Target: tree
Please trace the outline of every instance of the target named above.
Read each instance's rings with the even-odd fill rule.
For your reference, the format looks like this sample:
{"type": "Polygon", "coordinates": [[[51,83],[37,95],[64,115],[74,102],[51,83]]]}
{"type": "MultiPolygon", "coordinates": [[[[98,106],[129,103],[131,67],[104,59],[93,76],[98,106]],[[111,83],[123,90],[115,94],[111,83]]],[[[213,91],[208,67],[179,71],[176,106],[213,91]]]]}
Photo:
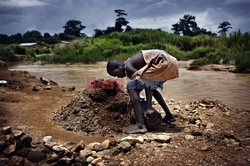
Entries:
{"type": "Polygon", "coordinates": [[[23,36],[23,41],[26,42],[38,42],[42,41],[43,36],[42,35],[39,31],[35,30],[30,30],[32,31],[27,31],[23,36]]]}
{"type": "Polygon", "coordinates": [[[95,32],[94,37],[99,37],[103,35],[105,33],[100,29],[96,29],[94,30],[95,32]]]}
{"type": "Polygon", "coordinates": [[[229,22],[225,21],[221,23],[220,24],[218,27],[218,29],[222,29],[217,33],[226,34],[227,31],[231,28],[233,28],[229,25],[231,25],[229,22]]]}
{"type": "Polygon", "coordinates": [[[81,33],[82,30],[86,28],[86,26],[83,26],[81,21],[77,20],[71,20],[67,21],[66,25],[62,27],[64,28],[64,33],[67,34],[73,35],[77,37],[80,37],[84,35],[85,34],[81,33]]]}
{"type": "Polygon", "coordinates": [[[178,23],[172,25],[171,31],[172,30],[175,32],[173,33],[179,35],[181,34],[191,36],[199,35],[200,34],[215,35],[217,35],[211,32],[212,31],[207,31],[206,29],[198,27],[198,26],[195,20],[195,16],[189,15],[190,14],[185,14],[179,21],[178,23]]]}
{"type": "Polygon", "coordinates": [[[0,34],[0,44],[8,44],[9,42],[9,36],[5,34],[0,34]]]}
{"type": "Polygon", "coordinates": [[[45,36],[43,37],[47,39],[51,38],[51,35],[50,34],[46,32],[46,34],[45,32],[43,36],[45,36]]]}
{"type": "Polygon", "coordinates": [[[118,17],[115,21],[115,28],[117,32],[122,32],[125,30],[121,27],[126,26],[130,23],[123,17],[128,15],[126,14],[125,10],[118,9],[113,11],[116,13],[117,13],[117,17],[118,17]]]}

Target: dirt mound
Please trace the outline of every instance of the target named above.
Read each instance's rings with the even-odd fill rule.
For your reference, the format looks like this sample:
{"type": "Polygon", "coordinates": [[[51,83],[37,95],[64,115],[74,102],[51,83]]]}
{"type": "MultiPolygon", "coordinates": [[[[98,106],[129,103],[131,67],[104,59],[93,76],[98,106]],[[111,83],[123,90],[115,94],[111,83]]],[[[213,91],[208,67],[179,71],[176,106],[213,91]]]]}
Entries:
{"type": "Polygon", "coordinates": [[[59,111],[55,112],[55,113],[52,119],[59,124],[64,128],[68,130],[78,131],[82,131],[88,134],[96,134],[105,135],[114,133],[121,132],[125,129],[130,125],[129,116],[127,109],[128,102],[130,97],[123,91],[119,89],[116,91],[104,89],[86,89],[79,92],[74,98],[66,107],[62,107],[59,111]]]}

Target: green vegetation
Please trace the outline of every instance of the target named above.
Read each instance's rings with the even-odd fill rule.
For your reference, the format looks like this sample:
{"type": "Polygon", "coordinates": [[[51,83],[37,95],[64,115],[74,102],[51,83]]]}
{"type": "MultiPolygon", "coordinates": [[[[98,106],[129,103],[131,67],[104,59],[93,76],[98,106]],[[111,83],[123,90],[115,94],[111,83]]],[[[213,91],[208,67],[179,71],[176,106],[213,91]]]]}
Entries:
{"type": "Polygon", "coordinates": [[[161,49],[176,57],[179,60],[183,60],[196,59],[191,65],[194,66],[199,66],[207,64],[216,64],[220,63],[227,64],[235,64],[237,72],[245,72],[250,69],[250,37],[249,33],[242,33],[239,31],[231,34],[228,37],[224,35],[216,36],[201,35],[190,37],[192,36],[181,36],[157,30],[147,29],[135,29],[128,32],[121,33],[115,32],[105,36],[78,39],[73,41],[69,44],[59,45],[54,45],[52,52],[48,50],[30,50],[18,45],[0,45],[0,59],[7,61],[16,61],[20,59],[20,56],[15,55],[24,55],[26,59],[31,59],[34,61],[43,61],[46,63],[64,63],[71,62],[94,63],[98,61],[102,61],[112,59],[126,60],[130,57],[136,54],[139,50],[148,49],[161,49]],[[33,56],[36,54],[44,54],[41,56],[33,56]]]}

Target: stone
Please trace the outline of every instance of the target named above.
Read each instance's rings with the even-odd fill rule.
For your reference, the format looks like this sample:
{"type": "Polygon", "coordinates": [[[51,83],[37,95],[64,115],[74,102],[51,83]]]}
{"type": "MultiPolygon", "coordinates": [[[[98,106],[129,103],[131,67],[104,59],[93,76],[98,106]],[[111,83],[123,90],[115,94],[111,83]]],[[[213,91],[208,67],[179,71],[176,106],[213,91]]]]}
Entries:
{"type": "Polygon", "coordinates": [[[92,155],[92,151],[89,149],[85,149],[80,151],[80,156],[84,158],[88,157],[88,156],[92,155]]]}
{"type": "Polygon", "coordinates": [[[12,142],[14,139],[14,135],[13,134],[9,134],[4,136],[4,140],[8,142],[12,142]]]}
{"type": "Polygon", "coordinates": [[[110,140],[108,139],[104,141],[100,144],[102,145],[104,149],[108,149],[110,146],[110,140]]]}
{"type": "Polygon", "coordinates": [[[23,136],[25,134],[20,130],[14,130],[13,133],[15,138],[19,138],[23,136]]]}
{"type": "Polygon", "coordinates": [[[28,160],[34,163],[40,162],[41,161],[45,159],[46,159],[46,154],[45,154],[42,152],[38,150],[32,150],[27,157],[28,160]]]}
{"type": "Polygon", "coordinates": [[[31,149],[29,148],[21,148],[23,149],[19,149],[16,153],[16,155],[24,158],[28,156],[31,151],[31,149]]]}
{"type": "Polygon", "coordinates": [[[90,163],[95,159],[91,156],[90,156],[85,160],[89,163],[90,163]]]}
{"type": "Polygon", "coordinates": [[[74,85],[73,87],[69,88],[69,91],[74,91],[75,89],[74,85]]]}
{"type": "Polygon", "coordinates": [[[211,128],[215,125],[212,123],[207,123],[206,126],[206,128],[211,128]]]}
{"type": "Polygon", "coordinates": [[[103,151],[100,151],[96,153],[92,156],[99,158],[97,157],[104,157],[104,155],[103,151]]]}
{"type": "Polygon", "coordinates": [[[47,163],[50,163],[48,164],[53,163],[57,161],[58,161],[59,157],[57,154],[54,153],[50,155],[47,155],[47,163]]]}
{"type": "Polygon", "coordinates": [[[101,145],[96,144],[96,145],[93,146],[92,150],[96,151],[100,151],[104,150],[104,147],[101,145]]]}
{"type": "Polygon", "coordinates": [[[21,143],[26,147],[30,147],[31,146],[32,138],[31,137],[27,135],[23,135],[20,139],[21,143]]]}
{"type": "Polygon", "coordinates": [[[102,161],[103,160],[102,157],[101,157],[94,159],[91,163],[92,165],[96,165],[102,161]]]}
{"type": "Polygon", "coordinates": [[[59,144],[55,142],[45,142],[44,146],[51,149],[54,148],[52,147],[59,144]]]}
{"type": "Polygon", "coordinates": [[[12,155],[16,150],[16,146],[14,145],[10,145],[3,150],[3,154],[8,155],[12,155]]]}
{"type": "Polygon", "coordinates": [[[72,151],[70,152],[80,152],[80,150],[83,150],[85,146],[85,144],[83,140],[82,140],[70,150],[72,151]]]}
{"type": "Polygon", "coordinates": [[[11,127],[9,126],[5,126],[7,127],[2,127],[2,133],[5,134],[9,134],[13,131],[11,131],[11,127]]]}
{"type": "Polygon", "coordinates": [[[52,90],[51,86],[47,86],[42,89],[46,90],[52,90]]]}
{"type": "Polygon", "coordinates": [[[16,156],[12,156],[14,157],[11,157],[9,164],[9,165],[14,166],[24,166],[25,160],[24,158],[16,156]]]}
{"type": "Polygon", "coordinates": [[[139,139],[137,136],[137,138],[130,136],[126,136],[128,137],[121,138],[121,142],[124,141],[128,142],[132,145],[136,144],[137,143],[143,143],[144,140],[142,136],[139,136],[139,139]]]}
{"type": "Polygon", "coordinates": [[[70,164],[72,160],[73,159],[66,157],[64,157],[60,159],[57,163],[57,165],[63,165],[61,166],[66,165],[64,166],[70,165],[70,164]]]}
{"type": "Polygon", "coordinates": [[[188,140],[193,140],[194,138],[194,136],[192,135],[185,135],[185,139],[188,140]]]}
{"type": "Polygon", "coordinates": [[[39,91],[40,89],[41,88],[37,86],[33,86],[32,91],[39,91]]]}
{"type": "Polygon", "coordinates": [[[171,137],[172,136],[166,135],[157,135],[154,140],[157,142],[162,143],[170,143],[171,137]]]}
{"type": "Polygon", "coordinates": [[[92,150],[95,144],[96,145],[100,145],[100,143],[98,142],[93,142],[89,144],[86,146],[86,149],[92,150]]]}
{"type": "Polygon", "coordinates": [[[10,145],[10,143],[8,142],[2,141],[4,140],[0,140],[0,152],[10,145]]]}
{"type": "Polygon", "coordinates": [[[53,138],[52,140],[52,136],[45,136],[44,138],[43,136],[43,141],[44,143],[51,142],[52,142],[53,138]]]}
{"type": "Polygon", "coordinates": [[[126,152],[130,150],[131,150],[131,144],[130,143],[126,141],[122,141],[119,145],[118,143],[118,147],[122,152],[126,152]]]}
{"type": "Polygon", "coordinates": [[[65,147],[63,145],[59,144],[60,145],[56,145],[52,147],[52,151],[53,150],[57,152],[69,152],[69,150],[65,147]]]}
{"type": "Polygon", "coordinates": [[[49,81],[44,77],[40,77],[40,80],[43,84],[48,85],[49,81]]]}
{"type": "Polygon", "coordinates": [[[201,147],[201,151],[207,151],[211,148],[206,145],[205,145],[201,147]]]}

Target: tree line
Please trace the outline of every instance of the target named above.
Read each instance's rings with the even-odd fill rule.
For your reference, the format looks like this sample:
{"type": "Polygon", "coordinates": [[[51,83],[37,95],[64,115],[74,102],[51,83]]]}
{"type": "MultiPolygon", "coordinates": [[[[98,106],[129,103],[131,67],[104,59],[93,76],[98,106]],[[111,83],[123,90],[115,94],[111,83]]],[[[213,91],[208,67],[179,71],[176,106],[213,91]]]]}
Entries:
{"type": "MultiPolygon", "coordinates": [[[[64,32],[57,34],[52,35],[47,32],[42,35],[40,31],[34,30],[28,31],[22,35],[21,33],[14,34],[9,36],[5,34],[0,34],[0,44],[9,44],[27,42],[43,42],[49,44],[53,44],[63,40],[67,40],[67,41],[75,39],[81,37],[87,37],[87,35],[81,32],[87,27],[79,20],[70,20],[63,26],[64,32]]],[[[186,13],[177,23],[173,24],[171,30],[173,30],[175,35],[194,36],[202,34],[213,36],[216,36],[217,34],[207,30],[199,27],[195,20],[195,16],[190,15],[186,13]]],[[[98,37],[107,35],[113,32],[128,32],[132,30],[131,26],[129,26],[129,21],[125,18],[127,14],[125,10],[118,9],[114,11],[117,17],[115,21],[115,25],[112,27],[108,27],[104,30],[98,29],[94,29],[95,33],[94,33],[93,37],[98,37]]],[[[225,21],[221,23],[218,27],[219,30],[218,33],[224,34],[231,28],[230,23],[225,21]]]]}

